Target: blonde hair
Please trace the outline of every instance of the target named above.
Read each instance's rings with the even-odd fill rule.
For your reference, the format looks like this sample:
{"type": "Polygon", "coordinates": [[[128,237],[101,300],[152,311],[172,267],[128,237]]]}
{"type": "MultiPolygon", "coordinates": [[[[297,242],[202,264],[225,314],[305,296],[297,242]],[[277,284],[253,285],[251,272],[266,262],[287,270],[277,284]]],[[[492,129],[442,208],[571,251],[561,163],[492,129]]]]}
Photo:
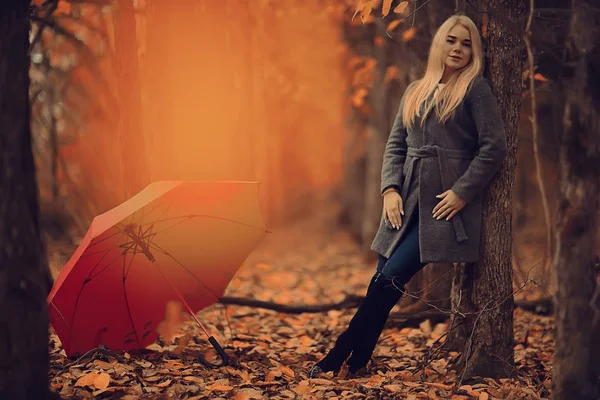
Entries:
{"type": "Polygon", "coordinates": [[[434,36],[430,47],[426,71],[422,79],[416,81],[412,88],[406,95],[402,118],[404,126],[413,126],[417,117],[422,117],[421,126],[430,111],[434,108],[438,118],[442,124],[452,117],[456,108],[461,104],[467,91],[475,78],[481,74],[483,66],[483,55],[481,39],[477,27],[469,17],[462,15],[453,15],[440,26],[434,36]],[[445,86],[433,100],[432,95],[441,79],[445,68],[443,49],[443,44],[452,28],[457,25],[461,25],[469,31],[471,38],[471,46],[472,52],[471,59],[467,65],[451,77],[445,86]]]}

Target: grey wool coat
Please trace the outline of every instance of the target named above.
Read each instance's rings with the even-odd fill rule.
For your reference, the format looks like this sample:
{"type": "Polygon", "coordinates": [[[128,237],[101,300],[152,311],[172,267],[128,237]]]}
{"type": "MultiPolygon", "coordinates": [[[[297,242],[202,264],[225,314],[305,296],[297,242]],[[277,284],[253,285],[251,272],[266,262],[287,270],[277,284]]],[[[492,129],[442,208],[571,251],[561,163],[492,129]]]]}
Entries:
{"type": "Polygon", "coordinates": [[[406,95],[415,83],[410,84],[403,97],[385,149],[381,175],[381,192],[393,186],[399,191],[405,207],[400,230],[394,229],[382,214],[379,228],[370,248],[388,259],[403,238],[407,227],[412,218],[418,217],[419,231],[420,259],[422,263],[473,262],[479,260],[482,212],[482,192],[499,169],[507,150],[504,125],[497,102],[486,79],[478,75],[473,82],[462,103],[455,111],[454,116],[442,125],[433,111],[429,113],[422,128],[418,118],[414,127],[408,129],[402,124],[401,113],[406,95]],[[434,207],[440,200],[436,196],[451,188],[467,205],[449,221],[434,219],[432,213],[434,207]]]}

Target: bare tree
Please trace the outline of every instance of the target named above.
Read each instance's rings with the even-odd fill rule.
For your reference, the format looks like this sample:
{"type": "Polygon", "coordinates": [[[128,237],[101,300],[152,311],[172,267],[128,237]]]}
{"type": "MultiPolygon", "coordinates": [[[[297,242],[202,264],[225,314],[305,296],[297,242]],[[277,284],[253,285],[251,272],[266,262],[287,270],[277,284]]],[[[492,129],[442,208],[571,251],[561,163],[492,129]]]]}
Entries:
{"type": "Polygon", "coordinates": [[[596,24],[600,16],[600,8],[595,0],[573,0],[569,35],[566,42],[566,61],[563,79],[566,96],[560,157],[562,170],[560,176],[559,204],[557,226],[557,244],[553,266],[556,288],[554,299],[556,322],[556,347],[553,363],[552,398],[556,400],[568,399],[589,400],[600,398],[600,289],[594,272],[595,242],[598,231],[600,200],[600,93],[597,78],[600,67],[600,31],[596,24]]]}
{"type": "Polygon", "coordinates": [[[40,235],[38,193],[31,144],[29,86],[29,34],[30,30],[29,11],[29,0],[3,0],[0,4],[0,308],[0,398],[13,400],[26,399],[45,399],[51,397],[48,384],[49,357],[48,352],[48,318],[46,300],[51,283],[44,246],[40,235]]]}

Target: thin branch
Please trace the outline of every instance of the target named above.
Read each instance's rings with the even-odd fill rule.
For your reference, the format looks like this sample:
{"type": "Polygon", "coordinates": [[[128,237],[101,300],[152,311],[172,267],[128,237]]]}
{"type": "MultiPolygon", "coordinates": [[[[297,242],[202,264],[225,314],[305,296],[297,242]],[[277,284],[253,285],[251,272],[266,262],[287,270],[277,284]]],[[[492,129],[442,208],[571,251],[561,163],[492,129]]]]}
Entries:
{"type": "MultiPolygon", "coordinates": [[[[532,126],[533,142],[533,150],[536,169],[536,177],[542,201],[546,227],[546,246],[544,252],[544,258],[542,268],[546,269],[546,263],[552,244],[552,236],[550,217],[550,213],[544,181],[542,175],[542,169],[539,151],[539,141],[536,98],[535,87],[535,62],[530,38],[532,34],[531,31],[531,26],[534,14],[534,4],[535,0],[530,0],[530,10],[524,37],[528,56],[529,66],[530,95],[531,101],[531,116],[530,118],[532,126]]],[[[542,288],[545,293],[547,288],[545,273],[542,277],[542,288]]]]}
{"type": "MultiPolygon", "coordinates": [[[[416,9],[404,17],[399,20],[403,21],[407,19],[412,16],[413,20],[410,27],[414,26],[415,19],[416,17],[416,13],[422,8],[428,4],[431,0],[426,0],[422,4],[415,8],[416,9]]],[[[388,30],[386,28],[386,34],[389,38],[398,43],[395,38],[394,38],[390,35],[388,30]]]]}
{"type": "Polygon", "coordinates": [[[32,20],[37,20],[40,24],[38,27],[35,37],[31,40],[30,44],[29,51],[30,52],[40,39],[45,29],[49,24],[48,18],[52,16],[52,15],[56,10],[58,6],[58,0],[53,0],[50,5],[45,18],[32,18],[32,20]]]}

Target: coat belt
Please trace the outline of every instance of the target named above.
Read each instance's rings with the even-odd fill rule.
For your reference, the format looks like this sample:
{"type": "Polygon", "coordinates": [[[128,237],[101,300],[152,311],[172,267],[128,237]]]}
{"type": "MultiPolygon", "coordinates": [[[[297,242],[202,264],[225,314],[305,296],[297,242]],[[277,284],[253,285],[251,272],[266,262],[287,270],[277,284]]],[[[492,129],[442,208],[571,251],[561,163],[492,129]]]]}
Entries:
{"type": "MultiPolygon", "coordinates": [[[[448,159],[473,159],[475,155],[469,151],[446,149],[433,145],[427,145],[419,148],[411,147],[407,147],[407,156],[412,158],[407,162],[409,162],[406,176],[404,180],[401,194],[403,201],[407,198],[408,190],[410,186],[414,171],[414,167],[416,160],[423,158],[437,158],[439,167],[443,190],[446,191],[450,189],[452,185],[450,176],[449,175],[451,167],[448,162],[448,159]]],[[[451,220],[454,228],[457,242],[461,243],[468,240],[460,214],[456,214],[451,220]]]]}

